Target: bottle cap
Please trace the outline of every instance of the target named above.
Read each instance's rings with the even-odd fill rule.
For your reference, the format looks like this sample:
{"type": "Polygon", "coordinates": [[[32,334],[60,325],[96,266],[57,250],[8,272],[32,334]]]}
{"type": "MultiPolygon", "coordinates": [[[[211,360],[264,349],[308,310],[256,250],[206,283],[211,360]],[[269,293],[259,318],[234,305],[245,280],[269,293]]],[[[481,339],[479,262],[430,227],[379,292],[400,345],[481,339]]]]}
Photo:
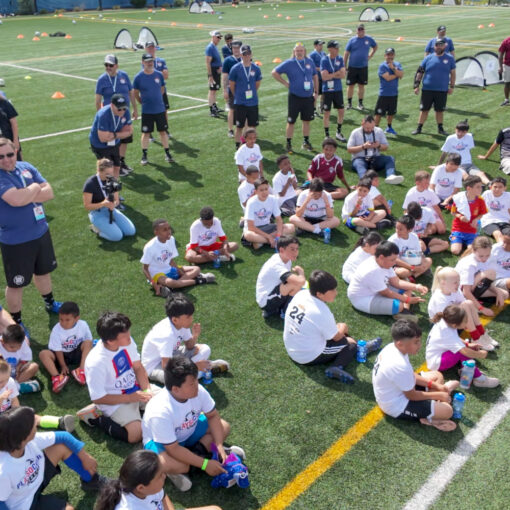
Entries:
{"type": "Polygon", "coordinates": [[[473,360],[467,360],[463,362],[463,365],[471,368],[475,367],[475,361],[473,360]]]}
{"type": "Polygon", "coordinates": [[[358,345],[363,346],[367,345],[366,344],[366,341],[364,340],[358,340],[358,345]]]}
{"type": "Polygon", "coordinates": [[[454,394],[454,400],[460,401],[463,402],[466,400],[466,396],[462,393],[458,392],[454,394]]]}

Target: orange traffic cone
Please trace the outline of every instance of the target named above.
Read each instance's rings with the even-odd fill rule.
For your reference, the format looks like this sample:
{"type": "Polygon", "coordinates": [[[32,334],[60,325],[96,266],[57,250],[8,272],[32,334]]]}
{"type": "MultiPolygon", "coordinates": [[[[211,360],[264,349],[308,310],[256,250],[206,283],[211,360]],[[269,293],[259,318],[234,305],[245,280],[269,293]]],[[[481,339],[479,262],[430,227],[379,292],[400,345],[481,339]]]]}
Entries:
{"type": "Polygon", "coordinates": [[[61,99],[65,98],[64,94],[58,91],[57,91],[50,97],[53,99],[61,99]]]}
{"type": "Polygon", "coordinates": [[[279,58],[274,58],[272,62],[275,63],[280,63],[283,61],[279,58]]]}
{"type": "Polygon", "coordinates": [[[17,39],[24,39],[24,35],[22,34],[18,34],[17,37],[17,39]]]}
{"type": "Polygon", "coordinates": [[[63,38],[68,39],[72,39],[72,36],[68,34],[63,38]]]}
{"type": "Polygon", "coordinates": [[[255,60],[255,64],[260,67],[261,66],[263,65],[262,62],[257,60],[256,62],[255,60]]]}
{"type": "Polygon", "coordinates": [[[39,37],[35,36],[32,38],[32,41],[38,41],[41,39],[39,37]]]}

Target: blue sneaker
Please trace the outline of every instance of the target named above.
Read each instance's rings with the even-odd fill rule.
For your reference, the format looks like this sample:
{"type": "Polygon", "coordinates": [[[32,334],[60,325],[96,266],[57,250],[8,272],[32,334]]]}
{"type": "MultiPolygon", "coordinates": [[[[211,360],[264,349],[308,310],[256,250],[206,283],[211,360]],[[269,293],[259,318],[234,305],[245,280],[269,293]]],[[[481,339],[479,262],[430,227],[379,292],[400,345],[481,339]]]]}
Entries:
{"type": "Polygon", "coordinates": [[[397,133],[392,127],[388,127],[385,129],[385,133],[391,134],[393,135],[397,135],[397,133]]]}
{"type": "Polygon", "coordinates": [[[382,345],[382,338],[380,337],[376,337],[376,338],[367,342],[366,346],[366,350],[367,354],[374,352],[380,349],[382,345]]]}
{"type": "Polygon", "coordinates": [[[48,313],[58,313],[63,303],[58,301],[53,301],[52,305],[46,305],[45,308],[48,313]]]}
{"type": "Polygon", "coordinates": [[[346,384],[354,384],[355,380],[353,376],[352,376],[341,367],[332,366],[325,370],[325,374],[327,377],[339,379],[342,382],[346,384]]]}

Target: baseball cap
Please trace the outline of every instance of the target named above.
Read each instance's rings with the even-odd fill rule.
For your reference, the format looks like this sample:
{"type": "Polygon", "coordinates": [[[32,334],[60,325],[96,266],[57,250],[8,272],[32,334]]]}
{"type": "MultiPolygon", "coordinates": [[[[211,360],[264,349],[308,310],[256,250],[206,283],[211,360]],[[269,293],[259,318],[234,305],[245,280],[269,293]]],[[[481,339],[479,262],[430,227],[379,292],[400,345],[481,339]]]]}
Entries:
{"type": "Polygon", "coordinates": [[[104,63],[107,63],[113,65],[118,64],[118,60],[116,56],[112,54],[109,54],[105,56],[104,63]]]}
{"type": "Polygon", "coordinates": [[[387,54],[393,53],[393,54],[395,53],[395,49],[391,47],[388,47],[385,51],[384,53],[387,54]]]}
{"type": "Polygon", "coordinates": [[[150,47],[155,47],[155,42],[153,41],[147,41],[145,44],[145,48],[150,47]]]}
{"type": "Polygon", "coordinates": [[[127,102],[124,96],[121,94],[115,93],[117,94],[113,94],[111,98],[111,102],[115,107],[120,108],[127,108],[127,102]]]}
{"type": "Polygon", "coordinates": [[[442,25],[438,26],[437,30],[438,32],[441,31],[446,31],[446,27],[445,25],[442,25]]]}
{"type": "Polygon", "coordinates": [[[339,48],[339,42],[335,40],[329,40],[327,44],[327,48],[339,48]]]}
{"type": "Polygon", "coordinates": [[[221,32],[218,30],[214,30],[209,33],[210,36],[215,37],[221,38],[222,36],[221,32]]]}
{"type": "Polygon", "coordinates": [[[313,44],[316,45],[320,45],[325,44],[325,41],[324,41],[320,39],[315,39],[317,40],[314,40],[313,44]]]}
{"type": "Polygon", "coordinates": [[[231,45],[233,46],[231,47],[242,47],[242,41],[236,40],[237,41],[233,41],[231,45]]]}
{"type": "Polygon", "coordinates": [[[242,45],[241,48],[241,54],[245,55],[246,54],[250,54],[252,53],[251,48],[249,45],[242,45]]]}
{"type": "Polygon", "coordinates": [[[443,38],[438,37],[437,39],[436,37],[435,45],[442,45],[446,44],[446,40],[443,38]]]}
{"type": "Polygon", "coordinates": [[[153,61],[154,59],[154,58],[151,54],[147,53],[144,53],[142,56],[142,61],[153,61]]]}
{"type": "Polygon", "coordinates": [[[365,29],[365,25],[363,24],[359,24],[357,27],[357,29],[365,29]]]}

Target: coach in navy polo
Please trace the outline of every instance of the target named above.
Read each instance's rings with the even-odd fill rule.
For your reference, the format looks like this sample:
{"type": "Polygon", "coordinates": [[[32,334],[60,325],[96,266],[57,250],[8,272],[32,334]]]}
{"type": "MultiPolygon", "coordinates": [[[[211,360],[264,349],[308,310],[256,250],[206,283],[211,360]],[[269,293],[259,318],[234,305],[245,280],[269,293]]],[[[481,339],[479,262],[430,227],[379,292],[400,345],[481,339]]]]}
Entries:
{"type": "Polygon", "coordinates": [[[440,25],[437,29],[437,37],[432,38],[427,44],[425,50],[425,56],[429,55],[434,53],[434,49],[435,43],[437,39],[445,39],[445,52],[452,54],[455,58],[455,51],[454,53],[455,48],[452,39],[446,36],[446,25],[440,25]]]}
{"type": "Polygon", "coordinates": [[[216,104],[216,93],[221,87],[221,73],[222,63],[220,54],[217,47],[218,43],[221,41],[222,35],[219,30],[210,31],[211,41],[206,47],[205,52],[205,59],[207,71],[209,88],[208,97],[208,102],[210,109],[210,115],[213,117],[218,117],[221,111],[216,104]]]}
{"type": "Polygon", "coordinates": [[[224,96],[226,108],[225,108],[228,112],[227,118],[228,130],[228,137],[233,138],[234,134],[233,128],[234,122],[234,98],[229,86],[229,74],[232,67],[241,61],[241,56],[240,49],[242,45],[242,41],[232,41],[231,45],[232,53],[224,59],[222,66],[222,83],[224,91],[224,96]]]}

